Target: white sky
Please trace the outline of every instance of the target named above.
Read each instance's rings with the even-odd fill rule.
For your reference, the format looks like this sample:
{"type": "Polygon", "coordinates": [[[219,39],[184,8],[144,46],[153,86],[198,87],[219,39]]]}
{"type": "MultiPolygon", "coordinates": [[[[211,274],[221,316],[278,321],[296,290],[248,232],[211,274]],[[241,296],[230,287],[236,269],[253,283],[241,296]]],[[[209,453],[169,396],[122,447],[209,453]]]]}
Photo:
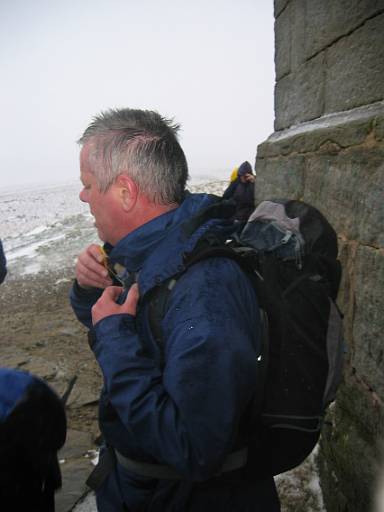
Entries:
{"type": "Polygon", "coordinates": [[[233,167],[248,159],[254,165],[257,146],[273,132],[274,46],[273,0],[0,0],[0,141],[0,187],[33,182],[64,182],[78,177],[78,147],[75,142],[94,116],[102,110],[121,107],[152,109],[181,123],[180,140],[187,157],[191,176],[202,174],[215,174],[226,179],[233,167]]]}

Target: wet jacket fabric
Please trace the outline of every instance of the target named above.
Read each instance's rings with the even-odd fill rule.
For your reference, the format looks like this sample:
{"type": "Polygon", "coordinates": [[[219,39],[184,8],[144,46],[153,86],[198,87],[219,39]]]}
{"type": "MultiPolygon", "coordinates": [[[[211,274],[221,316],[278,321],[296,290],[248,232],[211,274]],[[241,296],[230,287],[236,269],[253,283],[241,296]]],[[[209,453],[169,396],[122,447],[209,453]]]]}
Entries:
{"type": "MultiPolygon", "coordinates": [[[[152,288],[182,270],[184,252],[191,251],[202,234],[211,229],[222,229],[224,220],[209,219],[190,236],[183,231],[183,223],[211,203],[212,198],[203,194],[189,194],[179,207],[149,222],[122,239],[110,252],[110,263],[118,262],[131,272],[137,272],[141,303],[136,318],[129,315],[113,315],[98,322],[94,329],[95,341],[92,347],[104,377],[104,386],[100,400],[99,418],[101,430],[107,443],[125,456],[139,461],[170,465],[178,471],[182,480],[150,479],[134,474],[117,464],[96,495],[100,512],[115,511],[243,511],[279,511],[279,506],[272,478],[259,482],[245,482],[241,469],[215,476],[227,455],[246,445],[249,425],[246,419],[258,378],[256,364],[259,348],[258,304],[253,290],[247,278],[234,261],[224,258],[211,258],[192,266],[179,278],[169,298],[167,310],[162,323],[164,346],[162,351],[153,338],[148,319],[148,294],[152,288]]],[[[90,309],[102,290],[86,291],[75,284],[71,293],[72,306],[80,321],[91,329],[90,309]]]]}
{"type": "Polygon", "coordinates": [[[255,208],[254,201],[255,188],[255,184],[250,182],[244,183],[241,182],[240,177],[231,183],[223,193],[223,199],[232,199],[236,204],[236,211],[234,217],[234,219],[241,221],[246,221],[255,208]]]}
{"type": "Polygon", "coordinates": [[[33,376],[26,372],[24,372],[6,368],[0,368],[0,423],[4,422],[12,412],[16,405],[19,403],[29,387],[33,384],[34,380],[33,376]]]}
{"type": "Polygon", "coordinates": [[[7,272],[6,264],[6,260],[5,255],[3,249],[2,241],[0,239],[0,284],[3,282],[6,276],[7,272]]]}

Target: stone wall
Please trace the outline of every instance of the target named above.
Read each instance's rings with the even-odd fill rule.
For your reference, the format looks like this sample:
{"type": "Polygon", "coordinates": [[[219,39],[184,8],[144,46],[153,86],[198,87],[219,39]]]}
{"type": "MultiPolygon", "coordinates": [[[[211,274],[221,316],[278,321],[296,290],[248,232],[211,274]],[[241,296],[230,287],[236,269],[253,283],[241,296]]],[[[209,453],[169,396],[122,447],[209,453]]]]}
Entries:
{"type": "Polygon", "coordinates": [[[275,99],[275,130],[281,130],[297,123],[314,119],[328,113],[338,112],[383,100],[384,48],[383,44],[384,0],[275,0],[275,54],[276,76],[275,99]]]}
{"type": "Polygon", "coordinates": [[[305,200],[317,207],[325,214],[338,232],[343,276],[338,302],[345,315],[345,335],[348,352],[343,385],[329,415],[334,427],[324,429],[321,446],[321,480],[327,512],[366,512],[371,510],[379,470],[384,464],[383,445],[384,438],[384,141],[384,0],[275,0],[275,52],[276,74],[275,99],[275,132],[257,149],[257,201],[270,197],[287,196],[305,200]]]}

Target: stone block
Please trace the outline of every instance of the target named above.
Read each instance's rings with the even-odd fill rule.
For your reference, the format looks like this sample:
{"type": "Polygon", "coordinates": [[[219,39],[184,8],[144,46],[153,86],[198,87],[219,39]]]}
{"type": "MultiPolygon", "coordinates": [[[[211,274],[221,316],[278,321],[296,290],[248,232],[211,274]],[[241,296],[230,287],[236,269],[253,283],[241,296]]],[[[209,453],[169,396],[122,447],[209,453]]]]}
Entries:
{"type": "Polygon", "coordinates": [[[291,33],[290,14],[290,10],[288,7],[275,21],[275,63],[276,81],[280,80],[284,76],[290,73],[291,69],[290,59],[291,51],[291,33]]]}
{"type": "Polygon", "coordinates": [[[371,147],[356,146],[335,154],[326,148],[321,152],[308,156],[307,161],[304,196],[307,201],[326,211],[329,220],[339,234],[343,235],[350,240],[356,240],[365,245],[384,247],[384,232],[382,228],[384,221],[384,183],[383,179],[384,167],[384,146],[371,147]]]}
{"type": "Polygon", "coordinates": [[[324,70],[324,55],[320,54],[306,63],[292,73],[284,77],[277,82],[275,88],[275,130],[281,130],[304,121],[308,121],[319,117],[323,114],[324,98],[324,81],[325,77],[324,70]]]}
{"type": "Polygon", "coordinates": [[[384,303],[384,251],[366,246],[359,246],[356,253],[354,275],[354,298],[355,303],[353,323],[353,332],[354,348],[351,363],[368,387],[384,400],[384,343],[383,339],[384,325],[383,307],[384,303]]]}
{"type": "Polygon", "coordinates": [[[255,195],[256,199],[256,203],[269,198],[278,197],[284,197],[299,198],[302,196],[304,184],[304,158],[300,155],[288,158],[268,159],[257,159],[256,164],[257,168],[256,191],[255,195]]]}
{"type": "Polygon", "coordinates": [[[346,241],[339,238],[338,242],[339,250],[339,255],[338,255],[342,268],[341,282],[337,299],[337,303],[343,315],[343,334],[346,347],[345,362],[349,364],[353,356],[354,351],[353,336],[353,323],[355,302],[354,297],[355,290],[354,285],[354,263],[357,244],[346,241]]]}
{"type": "Polygon", "coordinates": [[[382,141],[384,140],[384,117],[382,117],[376,119],[375,126],[374,130],[375,136],[377,139],[377,140],[382,141]]]}
{"type": "Polygon", "coordinates": [[[328,47],[340,38],[349,34],[371,17],[383,10],[383,4],[382,0],[307,0],[306,3],[306,46],[305,51],[307,59],[328,47]]]}
{"type": "Polygon", "coordinates": [[[324,112],[327,113],[348,110],[355,107],[383,100],[384,92],[384,13],[368,21],[361,27],[348,36],[340,39],[327,50],[327,57],[324,112]]]}
{"type": "Polygon", "coordinates": [[[274,0],[274,14],[275,18],[277,18],[285,8],[290,1],[291,0],[274,0]]]}
{"type": "Polygon", "coordinates": [[[289,4],[289,8],[286,9],[290,11],[291,43],[291,52],[290,59],[292,72],[298,68],[301,67],[306,60],[305,49],[306,27],[306,0],[297,0],[289,4]]]}
{"type": "MultiPolygon", "coordinates": [[[[384,106],[381,110],[380,105],[376,109],[370,108],[361,108],[345,113],[332,114],[313,121],[304,123],[273,134],[263,143],[258,146],[258,155],[265,158],[284,155],[288,155],[292,153],[306,153],[318,151],[324,144],[331,143],[338,146],[338,150],[354,145],[363,143],[372,130],[375,122],[375,113],[384,116],[384,106]]],[[[381,130],[384,130],[384,126],[379,125],[379,118],[376,119],[376,137],[380,137],[381,130]]]]}

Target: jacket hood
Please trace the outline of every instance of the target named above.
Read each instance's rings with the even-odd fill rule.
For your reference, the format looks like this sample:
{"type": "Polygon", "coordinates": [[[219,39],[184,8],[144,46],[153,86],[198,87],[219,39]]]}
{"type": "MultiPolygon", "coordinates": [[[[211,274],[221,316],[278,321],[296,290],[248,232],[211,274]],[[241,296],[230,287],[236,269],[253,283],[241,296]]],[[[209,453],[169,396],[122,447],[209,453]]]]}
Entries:
{"type": "Polygon", "coordinates": [[[0,368],[0,424],[4,421],[20,401],[27,389],[33,382],[33,378],[28,372],[5,368],[0,368]]]}
{"type": "Polygon", "coordinates": [[[159,216],[135,230],[119,241],[109,254],[111,264],[118,263],[124,266],[128,274],[138,273],[138,280],[141,296],[143,296],[147,291],[170,277],[183,270],[183,260],[184,254],[192,250],[201,236],[210,229],[223,225],[228,225],[228,220],[221,218],[200,219],[192,233],[185,228],[190,226],[190,220],[218,201],[218,197],[206,194],[195,194],[187,193],[185,198],[179,207],[159,216]]]}
{"type": "Polygon", "coordinates": [[[239,176],[243,176],[247,174],[252,174],[252,169],[251,164],[247,161],[245,161],[239,166],[237,175],[239,176]]]}

